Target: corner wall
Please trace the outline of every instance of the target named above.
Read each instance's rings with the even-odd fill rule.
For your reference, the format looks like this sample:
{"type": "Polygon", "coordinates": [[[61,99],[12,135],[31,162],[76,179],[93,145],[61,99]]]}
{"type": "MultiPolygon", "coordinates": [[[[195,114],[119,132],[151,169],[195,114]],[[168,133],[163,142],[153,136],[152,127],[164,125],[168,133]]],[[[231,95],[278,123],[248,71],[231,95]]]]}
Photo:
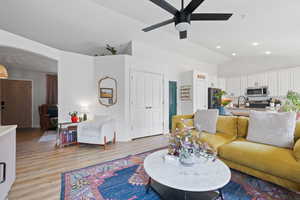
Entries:
{"type": "MultiPolygon", "coordinates": [[[[68,115],[69,112],[76,111],[81,111],[82,107],[86,105],[92,109],[96,103],[96,97],[97,95],[96,90],[95,79],[94,72],[95,74],[94,65],[94,57],[87,56],[74,53],[66,52],[61,52],[60,59],[58,63],[58,93],[59,115],[59,122],[70,121],[70,117],[68,115]]],[[[92,112],[92,110],[89,111],[92,112]]]]}

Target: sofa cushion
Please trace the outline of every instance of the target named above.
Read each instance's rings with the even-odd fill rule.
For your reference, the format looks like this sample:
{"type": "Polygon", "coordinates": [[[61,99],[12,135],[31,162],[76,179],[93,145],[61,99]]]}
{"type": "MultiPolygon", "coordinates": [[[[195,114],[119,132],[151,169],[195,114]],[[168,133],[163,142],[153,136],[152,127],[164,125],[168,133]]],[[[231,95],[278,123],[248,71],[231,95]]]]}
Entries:
{"type": "Polygon", "coordinates": [[[294,144],[294,135],[296,123],[296,113],[292,112],[276,113],[272,112],[250,111],[249,127],[248,131],[247,140],[250,141],[255,142],[272,145],[280,147],[288,148],[292,148],[294,144]]]}
{"type": "Polygon", "coordinates": [[[192,115],[177,115],[172,117],[172,131],[175,131],[176,127],[177,128],[181,129],[185,127],[183,126],[192,126],[192,127],[194,126],[193,121],[194,116],[192,115]]]}
{"type": "Polygon", "coordinates": [[[294,155],[296,159],[296,160],[300,162],[300,139],[297,139],[299,140],[295,143],[293,151],[294,151],[294,155]]]}
{"type": "Polygon", "coordinates": [[[233,116],[220,116],[218,117],[217,126],[217,132],[223,133],[236,137],[237,135],[237,117],[233,116]]]}
{"type": "MultiPolygon", "coordinates": [[[[247,136],[248,132],[249,121],[249,117],[238,117],[238,137],[243,137],[245,138],[247,136]]],[[[296,122],[296,126],[294,136],[295,143],[299,138],[300,140],[300,120],[296,122]]]]}
{"type": "Polygon", "coordinates": [[[242,138],[240,138],[232,142],[221,146],[220,146],[218,150],[219,156],[222,158],[236,163],[251,168],[276,176],[296,182],[300,184],[300,162],[297,162],[293,154],[293,150],[273,146],[262,144],[250,142],[242,138]]]}
{"type": "MultiPolygon", "coordinates": [[[[210,146],[216,150],[218,150],[218,149],[220,146],[228,143],[231,142],[237,138],[234,136],[218,132],[216,134],[212,134],[204,132],[203,131],[200,135],[199,142],[204,142],[208,144],[210,146]]],[[[195,129],[194,133],[194,135],[196,131],[197,132],[195,129]]]]}
{"type": "Polygon", "coordinates": [[[218,121],[219,111],[218,109],[214,109],[202,110],[198,109],[194,116],[194,124],[195,128],[199,131],[205,131],[209,133],[215,134],[216,133],[217,119],[218,121]]]}
{"type": "Polygon", "coordinates": [[[176,128],[183,129],[185,127],[194,127],[194,123],[193,119],[181,119],[181,121],[177,123],[176,128]]]}
{"type": "Polygon", "coordinates": [[[238,117],[238,137],[242,137],[244,138],[246,137],[248,133],[249,119],[248,117],[238,117]]]}
{"type": "Polygon", "coordinates": [[[295,143],[299,138],[300,140],[300,122],[299,119],[296,123],[295,133],[294,137],[295,135],[295,143]]]}

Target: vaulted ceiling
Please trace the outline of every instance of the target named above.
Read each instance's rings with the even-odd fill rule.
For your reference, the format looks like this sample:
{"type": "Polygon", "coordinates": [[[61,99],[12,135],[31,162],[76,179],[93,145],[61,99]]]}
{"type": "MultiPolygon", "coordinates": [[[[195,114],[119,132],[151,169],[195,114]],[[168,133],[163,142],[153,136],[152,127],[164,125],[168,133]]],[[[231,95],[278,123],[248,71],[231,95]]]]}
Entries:
{"type": "MultiPolygon", "coordinates": [[[[228,58],[233,60],[233,64],[237,65],[239,59],[250,62],[256,59],[255,65],[266,65],[270,67],[279,60],[272,57],[281,57],[284,61],[279,66],[295,65],[300,64],[300,17],[300,0],[294,0],[206,0],[195,12],[224,12],[235,13],[229,21],[223,22],[193,22],[187,41],[179,41],[178,34],[173,25],[169,25],[161,29],[148,33],[144,33],[140,30],[145,27],[170,18],[170,14],[156,6],[148,0],[45,0],[41,1],[35,0],[20,1],[16,0],[2,0],[0,10],[0,28],[15,33],[60,49],[73,51],[92,55],[99,47],[107,43],[114,44],[122,44],[135,39],[139,39],[168,48],[177,50],[181,53],[194,57],[200,57],[203,61],[220,64],[229,63],[228,58]],[[273,54],[268,57],[265,52],[269,51],[273,54]],[[252,42],[258,42],[259,46],[253,46],[252,42]],[[268,60],[268,62],[257,62],[260,60],[268,60]],[[216,50],[217,45],[222,47],[216,50]],[[201,46],[198,50],[195,46],[201,46]],[[231,55],[236,52],[236,56],[231,55]]],[[[180,0],[166,0],[179,8],[180,0]]],[[[186,5],[191,0],[186,0],[186,5]]]]}
{"type": "MultiPolygon", "coordinates": [[[[177,36],[171,34],[160,30],[150,33],[145,33],[140,30],[146,25],[139,18],[135,19],[122,13],[117,10],[109,8],[94,0],[45,0],[41,1],[35,0],[28,0],[24,1],[14,0],[1,0],[0,13],[0,28],[59,49],[91,55],[95,54],[99,48],[107,44],[116,45],[127,43],[132,40],[138,40],[161,47],[169,51],[173,51],[199,60],[205,62],[216,64],[223,62],[228,59],[223,55],[196,44],[189,41],[179,41],[177,36]]],[[[132,2],[122,0],[126,3],[126,8],[133,6],[138,10],[143,8],[138,4],[133,4],[132,2]]],[[[110,0],[116,3],[123,1],[121,0],[110,0]]]]}
{"type": "MultiPolygon", "coordinates": [[[[196,42],[209,48],[222,53],[231,57],[233,52],[240,56],[251,56],[264,54],[265,51],[270,51],[275,54],[288,55],[299,55],[300,51],[300,41],[299,37],[300,33],[300,11],[299,13],[300,4],[300,0],[250,0],[205,0],[195,12],[225,12],[234,13],[233,17],[228,21],[224,22],[193,22],[191,30],[189,34],[189,40],[196,42]],[[255,47],[251,46],[253,42],[257,42],[261,45],[255,47]],[[215,48],[220,45],[220,49],[215,48]]],[[[148,0],[130,0],[130,4],[125,0],[94,0],[100,4],[106,6],[133,18],[137,19],[149,25],[151,25],[164,20],[168,19],[172,16],[155,5],[148,0]]],[[[177,32],[172,24],[163,29],[177,35],[177,32]]],[[[181,0],[167,0],[170,4],[174,5],[179,9],[181,0]]],[[[190,0],[185,0],[185,4],[189,4],[190,0]]]]}

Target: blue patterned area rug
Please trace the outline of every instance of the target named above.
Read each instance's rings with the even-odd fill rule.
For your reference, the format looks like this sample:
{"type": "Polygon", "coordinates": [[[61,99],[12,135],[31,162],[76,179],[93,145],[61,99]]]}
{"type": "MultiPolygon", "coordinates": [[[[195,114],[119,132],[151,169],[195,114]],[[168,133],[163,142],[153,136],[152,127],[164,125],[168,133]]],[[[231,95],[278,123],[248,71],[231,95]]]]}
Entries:
{"type": "MultiPolygon", "coordinates": [[[[143,162],[146,156],[153,152],[146,152],[141,154],[130,156],[120,159],[68,172],[62,174],[61,189],[61,200],[160,200],[159,196],[151,190],[147,194],[145,187],[148,181],[148,177],[143,168],[143,162]]],[[[242,173],[232,170],[232,177],[230,183],[225,186],[222,191],[225,200],[300,200],[300,196],[283,188],[242,173]]]]}

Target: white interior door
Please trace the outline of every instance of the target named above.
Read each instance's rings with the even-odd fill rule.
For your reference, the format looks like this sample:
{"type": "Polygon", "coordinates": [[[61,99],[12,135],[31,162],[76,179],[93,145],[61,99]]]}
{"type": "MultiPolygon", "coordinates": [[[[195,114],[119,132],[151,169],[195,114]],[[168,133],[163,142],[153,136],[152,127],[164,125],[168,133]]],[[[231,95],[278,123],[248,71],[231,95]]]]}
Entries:
{"type": "Polygon", "coordinates": [[[142,137],[154,135],[163,133],[163,80],[161,75],[156,74],[137,71],[133,71],[131,77],[131,120],[132,126],[131,126],[133,133],[133,138],[137,138],[142,137]]]}
{"type": "Polygon", "coordinates": [[[145,105],[146,104],[145,99],[145,77],[143,73],[137,74],[134,71],[131,77],[131,98],[132,96],[131,105],[131,114],[132,124],[131,129],[133,129],[133,137],[138,137],[141,133],[145,132],[146,124],[145,125],[146,120],[146,116],[145,114],[146,110],[145,105]]]}

